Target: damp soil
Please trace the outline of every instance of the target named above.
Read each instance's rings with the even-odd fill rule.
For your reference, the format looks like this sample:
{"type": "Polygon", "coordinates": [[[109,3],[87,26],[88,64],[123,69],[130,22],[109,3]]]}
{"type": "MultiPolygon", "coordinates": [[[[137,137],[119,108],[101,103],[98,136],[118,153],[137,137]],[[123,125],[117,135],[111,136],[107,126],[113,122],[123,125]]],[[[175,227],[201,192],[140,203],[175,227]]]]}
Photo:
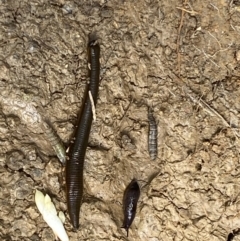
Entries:
{"type": "MultiPolygon", "coordinates": [[[[142,0],[118,1],[96,0],[88,1],[40,0],[28,1],[0,0],[0,177],[0,240],[47,241],[54,240],[54,235],[40,215],[33,200],[36,188],[50,195],[58,211],[63,211],[66,216],[65,227],[71,240],[140,240],[157,241],[204,240],[224,241],[232,231],[240,228],[240,162],[239,158],[240,136],[239,128],[240,110],[240,0],[193,1],[189,0],[175,1],[142,0]],[[86,85],[89,79],[87,55],[88,34],[96,32],[101,49],[101,81],[96,113],[96,120],[92,126],[85,162],[84,177],[84,197],[81,209],[79,231],[74,231],[69,221],[66,204],[64,169],[40,126],[42,118],[49,121],[63,142],[68,148],[76,125],[86,85]],[[133,178],[137,179],[141,188],[136,217],[129,231],[129,238],[121,227],[123,220],[122,201],[124,190],[133,178]],[[148,110],[151,106],[158,128],[158,157],[151,161],[148,151],[148,110]]],[[[234,240],[240,240],[236,234],[234,240]]]]}

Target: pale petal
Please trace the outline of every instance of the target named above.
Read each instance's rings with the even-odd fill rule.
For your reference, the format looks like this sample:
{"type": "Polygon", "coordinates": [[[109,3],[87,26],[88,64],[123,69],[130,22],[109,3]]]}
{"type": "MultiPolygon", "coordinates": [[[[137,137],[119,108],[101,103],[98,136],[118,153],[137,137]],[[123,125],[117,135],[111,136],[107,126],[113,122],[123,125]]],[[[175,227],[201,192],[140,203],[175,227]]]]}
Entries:
{"type": "Polygon", "coordinates": [[[40,213],[42,214],[44,209],[45,203],[45,199],[43,193],[40,191],[36,190],[35,195],[35,202],[40,213]]]}
{"type": "Polygon", "coordinates": [[[35,197],[35,201],[37,206],[45,221],[53,231],[58,238],[62,241],[69,241],[69,239],[65,230],[63,224],[61,220],[65,220],[65,217],[63,213],[61,212],[59,212],[59,217],[60,215],[61,219],[57,216],[57,212],[55,207],[51,200],[51,199],[48,194],[44,197],[43,193],[37,190],[36,189],[35,197]]]}
{"type": "Polygon", "coordinates": [[[61,241],[69,241],[69,239],[67,235],[62,222],[57,215],[52,215],[54,214],[49,213],[46,211],[43,216],[44,219],[49,226],[50,227],[51,227],[54,233],[58,236],[61,241]]]}
{"type": "Polygon", "coordinates": [[[51,199],[49,195],[47,193],[45,196],[45,203],[51,202],[51,199]]]}
{"type": "Polygon", "coordinates": [[[57,212],[55,207],[51,200],[51,199],[46,193],[45,200],[45,210],[48,210],[46,211],[54,215],[57,215],[57,212]]]}
{"type": "Polygon", "coordinates": [[[65,223],[65,216],[63,212],[61,210],[58,215],[58,216],[62,222],[63,223],[65,223]]]}

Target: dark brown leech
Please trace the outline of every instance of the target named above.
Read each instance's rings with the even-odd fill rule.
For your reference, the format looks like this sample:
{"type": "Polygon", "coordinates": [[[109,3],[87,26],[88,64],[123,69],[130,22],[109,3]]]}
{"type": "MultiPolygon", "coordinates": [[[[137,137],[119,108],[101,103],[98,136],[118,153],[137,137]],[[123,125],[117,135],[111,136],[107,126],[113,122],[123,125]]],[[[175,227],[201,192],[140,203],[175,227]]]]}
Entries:
{"type": "Polygon", "coordinates": [[[88,93],[90,91],[94,101],[94,105],[96,105],[99,87],[100,65],[99,59],[100,55],[100,47],[96,41],[91,41],[88,46],[89,50],[90,74],[90,82],[87,89],[84,104],[82,111],[76,131],[74,141],[70,147],[69,154],[69,159],[66,164],[66,176],[67,198],[68,210],[71,222],[74,228],[77,229],[79,228],[79,219],[80,209],[83,193],[83,174],[84,160],[90,132],[93,117],[91,104],[90,99],[88,93]]]}
{"type": "Polygon", "coordinates": [[[227,240],[228,241],[232,241],[234,237],[234,234],[233,233],[229,233],[227,240]]]}
{"type": "Polygon", "coordinates": [[[123,204],[124,215],[124,219],[122,227],[123,228],[127,231],[127,238],[128,236],[128,231],[135,217],[137,207],[137,203],[140,195],[140,188],[138,184],[136,179],[133,179],[127,187],[124,193],[123,204]]]}
{"type": "Polygon", "coordinates": [[[232,230],[231,234],[230,232],[227,238],[227,241],[231,241],[235,238],[234,237],[240,234],[240,228],[239,228],[232,230]]]}
{"type": "Polygon", "coordinates": [[[149,154],[151,159],[151,160],[155,160],[157,156],[157,139],[158,133],[156,121],[153,115],[152,109],[150,107],[148,110],[149,128],[148,145],[149,154]]]}

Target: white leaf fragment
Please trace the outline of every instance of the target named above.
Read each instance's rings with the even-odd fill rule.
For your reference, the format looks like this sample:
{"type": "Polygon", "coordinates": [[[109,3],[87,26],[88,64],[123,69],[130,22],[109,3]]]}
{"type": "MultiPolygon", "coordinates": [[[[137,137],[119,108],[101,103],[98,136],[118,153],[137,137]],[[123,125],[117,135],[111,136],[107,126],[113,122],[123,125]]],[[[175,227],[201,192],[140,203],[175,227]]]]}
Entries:
{"type": "Polygon", "coordinates": [[[61,220],[62,218],[62,213],[61,215],[61,219],[57,216],[57,212],[55,207],[51,200],[51,198],[46,194],[45,198],[44,195],[41,191],[36,190],[35,197],[35,201],[39,211],[42,214],[43,218],[47,224],[51,227],[56,236],[62,241],[69,241],[69,239],[65,230],[63,224],[61,220]]]}
{"type": "Polygon", "coordinates": [[[62,222],[63,223],[65,223],[65,216],[63,212],[61,210],[58,215],[58,216],[62,222]]]}
{"type": "Polygon", "coordinates": [[[35,202],[37,206],[37,207],[41,214],[43,213],[45,200],[43,199],[45,199],[43,193],[37,190],[36,189],[35,198],[35,202]]]}

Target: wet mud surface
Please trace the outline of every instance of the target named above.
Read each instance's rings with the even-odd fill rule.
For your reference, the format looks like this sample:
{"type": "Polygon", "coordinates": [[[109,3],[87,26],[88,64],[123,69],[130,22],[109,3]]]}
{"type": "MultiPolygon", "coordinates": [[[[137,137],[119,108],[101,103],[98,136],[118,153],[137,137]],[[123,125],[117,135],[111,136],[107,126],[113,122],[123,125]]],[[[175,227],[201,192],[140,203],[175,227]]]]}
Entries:
{"type": "MultiPolygon", "coordinates": [[[[199,240],[225,241],[231,231],[240,228],[240,170],[239,151],[240,67],[240,1],[189,1],[151,1],[145,0],[135,1],[48,1],[44,0],[26,1],[0,0],[0,134],[0,240],[49,241],[54,239],[54,235],[40,215],[34,202],[34,192],[38,189],[50,195],[58,211],[63,211],[66,216],[65,227],[71,240],[175,240],[199,240]],[[92,126],[85,162],[84,179],[84,198],[80,215],[80,228],[76,233],[70,224],[66,206],[64,170],[41,127],[42,119],[48,120],[67,148],[72,137],[88,79],[87,51],[88,35],[96,31],[101,49],[101,81],[95,121],[92,126]],[[125,188],[134,177],[139,181],[141,192],[136,216],[127,239],[125,230],[121,228],[123,220],[122,199],[125,188]],[[158,157],[153,161],[148,154],[148,107],[152,108],[158,127],[158,157]]],[[[240,236],[235,235],[234,240],[240,240],[240,236]]]]}

